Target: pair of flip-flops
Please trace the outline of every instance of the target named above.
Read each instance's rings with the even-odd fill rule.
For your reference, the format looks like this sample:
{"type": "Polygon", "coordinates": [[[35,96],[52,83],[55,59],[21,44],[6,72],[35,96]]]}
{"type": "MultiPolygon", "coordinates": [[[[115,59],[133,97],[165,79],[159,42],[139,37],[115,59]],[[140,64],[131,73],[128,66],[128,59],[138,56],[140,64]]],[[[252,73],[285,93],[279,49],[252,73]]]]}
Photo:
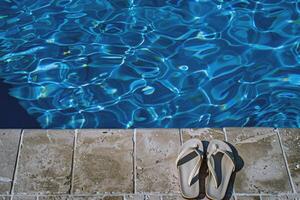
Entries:
{"type": "Polygon", "coordinates": [[[220,200],[224,198],[228,187],[231,176],[235,169],[235,164],[233,152],[230,146],[226,143],[222,141],[218,140],[214,140],[210,141],[206,151],[205,150],[202,141],[195,139],[191,139],[183,144],[181,148],[176,162],[179,173],[180,183],[181,192],[183,197],[189,199],[196,199],[200,194],[200,185],[199,174],[200,168],[204,160],[206,160],[209,174],[206,178],[205,183],[205,193],[208,198],[213,199],[220,200]]]}

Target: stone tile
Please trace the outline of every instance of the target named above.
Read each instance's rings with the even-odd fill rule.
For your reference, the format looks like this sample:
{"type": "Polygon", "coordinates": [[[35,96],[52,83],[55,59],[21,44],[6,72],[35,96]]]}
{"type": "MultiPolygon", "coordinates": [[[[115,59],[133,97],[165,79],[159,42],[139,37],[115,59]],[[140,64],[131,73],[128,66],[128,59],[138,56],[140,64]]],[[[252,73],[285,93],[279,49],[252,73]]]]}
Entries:
{"type": "Polygon", "coordinates": [[[263,128],[226,128],[227,135],[228,139],[236,148],[244,162],[244,166],[241,171],[238,172],[235,182],[235,191],[238,193],[267,193],[290,192],[291,188],[280,145],[277,134],[273,129],[263,128]]]}
{"type": "Polygon", "coordinates": [[[74,190],[76,194],[106,192],[121,192],[128,193],[133,192],[133,130],[120,130],[115,129],[107,130],[97,130],[87,129],[85,130],[79,130],[78,133],[77,143],[75,155],[74,182],[74,190]]]}
{"type": "Polygon", "coordinates": [[[159,192],[164,193],[175,192],[179,192],[179,187],[177,174],[177,170],[175,164],[176,159],[180,146],[179,129],[137,129],[136,142],[136,153],[137,179],[136,183],[138,192],[159,192]]]}
{"type": "Polygon", "coordinates": [[[300,192],[300,129],[279,129],[279,132],[281,136],[284,150],[286,154],[289,168],[291,173],[292,178],[297,191],[298,192],[300,192]]]}
{"type": "Polygon", "coordinates": [[[114,197],[111,199],[105,199],[104,197],[104,199],[100,197],[90,196],[92,197],[87,196],[83,196],[79,197],[81,196],[75,196],[77,197],[73,197],[72,200],[105,200],[103,199],[108,200],[124,200],[121,198],[122,199],[115,198],[117,199],[114,199],[114,197]]]}
{"type": "Polygon", "coordinates": [[[9,196],[0,196],[0,200],[10,200],[11,197],[9,196]]]}
{"type": "Polygon", "coordinates": [[[287,195],[272,196],[262,196],[261,200],[298,200],[300,199],[300,195],[294,194],[285,194],[287,195]]]}
{"type": "Polygon", "coordinates": [[[160,196],[156,195],[126,195],[124,200],[160,200],[160,196]]]}
{"type": "MultiPolygon", "coordinates": [[[[184,198],[180,195],[164,195],[163,197],[162,195],[162,200],[185,200],[185,198],[184,198]]],[[[196,199],[198,200],[211,200],[209,198],[205,197],[201,198],[196,199]]],[[[234,200],[234,198],[230,198],[230,200],[234,200]]]]}
{"type": "Polygon", "coordinates": [[[192,138],[196,138],[200,140],[209,141],[213,139],[224,140],[225,140],[225,137],[223,132],[222,129],[203,128],[202,128],[198,128],[200,129],[181,129],[182,136],[183,140],[183,142],[185,142],[190,139],[192,138]]]}
{"type": "Polygon", "coordinates": [[[18,171],[16,179],[15,193],[25,193],[29,194],[34,193],[67,193],[70,189],[72,157],[74,136],[74,132],[69,130],[24,130],[23,141],[21,148],[21,150],[18,171]]]}
{"type": "MultiPolygon", "coordinates": [[[[43,196],[38,198],[40,199],[38,200],[103,200],[103,198],[102,197],[90,196],[43,196]]],[[[110,199],[113,200],[115,199],[110,199]]],[[[122,200],[124,199],[119,199],[122,200]]],[[[118,200],[117,198],[116,200],[118,200]]]]}
{"type": "Polygon", "coordinates": [[[167,196],[162,196],[162,200],[186,200],[180,195],[165,195],[167,196]]]}
{"type": "Polygon", "coordinates": [[[19,129],[0,129],[0,161],[1,159],[0,166],[0,194],[9,194],[11,187],[14,170],[16,159],[17,157],[18,147],[20,136],[21,130],[19,129]]]}
{"type": "Polygon", "coordinates": [[[237,196],[237,198],[235,199],[240,200],[260,200],[260,197],[258,196],[237,196]]]}
{"type": "Polygon", "coordinates": [[[20,195],[22,196],[13,196],[13,200],[35,200],[38,198],[35,196],[24,196],[20,195]]]}
{"type": "Polygon", "coordinates": [[[125,199],[121,196],[107,196],[103,197],[103,200],[121,200],[125,199]]]}
{"type": "Polygon", "coordinates": [[[155,196],[153,195],[145,195],[144,198],[144,200],[160,200],[160,196],[156,195],[155,196]]]}
{"type": "Polygon", "coordinates": [[[73,200],[73,198],[69,196],[40,196],[39,195],[38,200],[73,200]]]}
{"type": "Polygon", "coordinates": [[[125,195],[125,196],[124,200],[144,200],[144,195],[125,195]]]}

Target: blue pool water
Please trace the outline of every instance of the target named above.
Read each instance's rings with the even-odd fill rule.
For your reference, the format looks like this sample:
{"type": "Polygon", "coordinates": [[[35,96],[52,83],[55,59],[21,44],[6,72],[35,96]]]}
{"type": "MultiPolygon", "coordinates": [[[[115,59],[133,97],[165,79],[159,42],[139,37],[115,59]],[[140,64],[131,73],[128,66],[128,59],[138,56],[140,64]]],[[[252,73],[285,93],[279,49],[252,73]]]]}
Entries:
{"type": "Polygon", "coordinates": [[[265,126],[278,127],[300,127],[300,1],[294,0],[124,0],[1,0],[0,5],[0,78],[12,86],[9,94],[17,99],[20,105],[45,128],[86,128],[183,127],[265,126]]]}

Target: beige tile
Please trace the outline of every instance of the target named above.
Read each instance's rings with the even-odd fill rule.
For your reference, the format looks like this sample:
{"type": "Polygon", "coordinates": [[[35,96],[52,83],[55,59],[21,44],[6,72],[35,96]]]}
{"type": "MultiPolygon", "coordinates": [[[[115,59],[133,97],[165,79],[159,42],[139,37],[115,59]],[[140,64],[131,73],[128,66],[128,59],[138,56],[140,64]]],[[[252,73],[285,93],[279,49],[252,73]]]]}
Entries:
{"type": "Polygon", "coordinates": [[[144,198],[144,200],[161,200],[160,197],[161,196],[155,195],[145,195],[144,198]]]}
{"type": "Polygon", "coordinates": [[[123,200],[124,199],[123,196],[107,196],[103,197],[103,200],[123,200]]]}
{"type": "Polygon", "coordinates": [[[184,198],[180,195],[165,195],[167,196],[162,196],[162,200],[185,200],[185,198],[184,198]]]}
{"type": "MultiPolygon", "coordinates": [[[[99,196],[74,196],[73,195],[72,200],[103,200],[103,197],[99,196]]],[[[121,200],[123,200],[122,198],[121,200]]]]}
{"type": "Polygon", "coordinates": [[[9,194],[11,187],[13,176],[16,159],[17,157],[18,147],[20,136],[21,130],[19,129],[0,129],[0,194],[9,194]]]}
{"type": "Polygon", "coordinates": [[[284,150],[286,154],[289,168],[291,173],[292,178],[297,191],[298,192],[300,192],[300,129],[279,129],[279,132],[281,136],[284,150]]]}
{"type": "MultiPolygon", "coordinates": [[[[164,195],[163,197],[162,195],[162,200],[185,200],[185,198],[184,198],[180,195],[164,195]]],[[[210,199],[204,196],[204,197],[196,199],[199,200],[210,200],[210,199]]],[[[234,198],[230,198],[230,200],[234,200],[234,198]]]]}
{"type": "Polygon", "coordinates": [[[13,200],[35,200],[38,198],[35,196],[13,196],[13,200]]]}
{"type": "Polygon", "coordinates": [[[12,198],[9,196],[0,196],[0,200],[10,200],[12,198]]]}
{"type": "Polygon", "coordinates": [[[244,166],[241,171],[238,172],[235,183],[235,189],[237,193],[261,193],[259,192],[267,193],[290,192],[291,189],[285,164],[277,134],[272,129],[254,128],[226,128],[228,140],[235,146],[244,162],[244,166]]]}
{"type": "Polygon", "coordinates": [[[125,196],[125,200],[160,200],[160,196],[158,195],[141,195],[135,194],[137,195],[127,195],[125,196]]]}
{"type": "Polygon", "coordinates": [[[103,200],[103,198],[102,197],[94,196],[43,196],[38,198],[40,199],[38,200],[103,200]]]}
{"type": "Polygon", "coordinates": [[[67,193],[70,189],[72,157],[73,148],[74,132],[67,130],[24,130],[23,142],[21,150],[18,171],[16,179],[15,193],[27,193],[27,194],[40,192],[47,193],[67,193]]]}
{"type": "Polygon", "coordinates": [[[260,200],[260,197],[258,196],[237,196],[236,199],[239,200],[260,200]]]}
{"type": "Polygon", "coordinates": [[[180,146],[179,129],[137,129],[136,142],[136,151],[137,179],[136,183],[138,192],[159,192],[164,193],[175,192],[179,192],[178,180],[177,175],[177,170],[175,164],[176,159],[180,146]]]}
{"type": "Polygon", "coordinates": [[[286,195],[270,196],[262,196],[261,200],[298,200],[300,199],[300,195],[294,194],[286,194],[286,195]]]}
{"type": "Polygon", "coordinates": [[[135,194],[137,195],[125,195],[125,196],[124,200],[144,200],[144,195],[139,195],[135,194]]]}
{"type": "Polygon", "coordinates": [[[39,195],[38,200],[75,200],[71,197],[67,196],[40,196],[39,195]]]}
{"type": "Polygon", "coordinates": [[[118,129],[104,130],[87,129],[85,130],[79,130],[78,133],[75,156],[74,181],[74,190],[76,194],[87,193],[110,192],[122,192],[129,193],[133,191],[133,130],[116,130],[118,129]]]}
{"type": "Polygon", "coordinates": [[[181,129],[182,136],[183,140],[183,142],[185,142],[189,139],[194,138],[196,138],[200,140],[209,141],[213,139],[224,140],[225,140],[224,134],[222,130],[222,129],[203,128],[202,128],[198,128],[200,129],[181,129]]]}

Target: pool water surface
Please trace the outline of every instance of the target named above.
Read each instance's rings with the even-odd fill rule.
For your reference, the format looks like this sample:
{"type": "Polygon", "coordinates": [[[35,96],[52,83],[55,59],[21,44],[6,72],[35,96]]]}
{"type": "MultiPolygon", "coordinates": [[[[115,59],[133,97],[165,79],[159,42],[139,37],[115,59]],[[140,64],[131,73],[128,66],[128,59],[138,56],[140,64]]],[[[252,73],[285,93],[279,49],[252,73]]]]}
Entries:
{"type": "Polygon", "coordinates": [[[98,0],[2,0],[0,4],[0,78],[12,86],[9,94],[17,99],[20,105],[44,128],[131,128],[214,127],[237,126],[300,127],[300,2],[295,0],[98,0]]]}

